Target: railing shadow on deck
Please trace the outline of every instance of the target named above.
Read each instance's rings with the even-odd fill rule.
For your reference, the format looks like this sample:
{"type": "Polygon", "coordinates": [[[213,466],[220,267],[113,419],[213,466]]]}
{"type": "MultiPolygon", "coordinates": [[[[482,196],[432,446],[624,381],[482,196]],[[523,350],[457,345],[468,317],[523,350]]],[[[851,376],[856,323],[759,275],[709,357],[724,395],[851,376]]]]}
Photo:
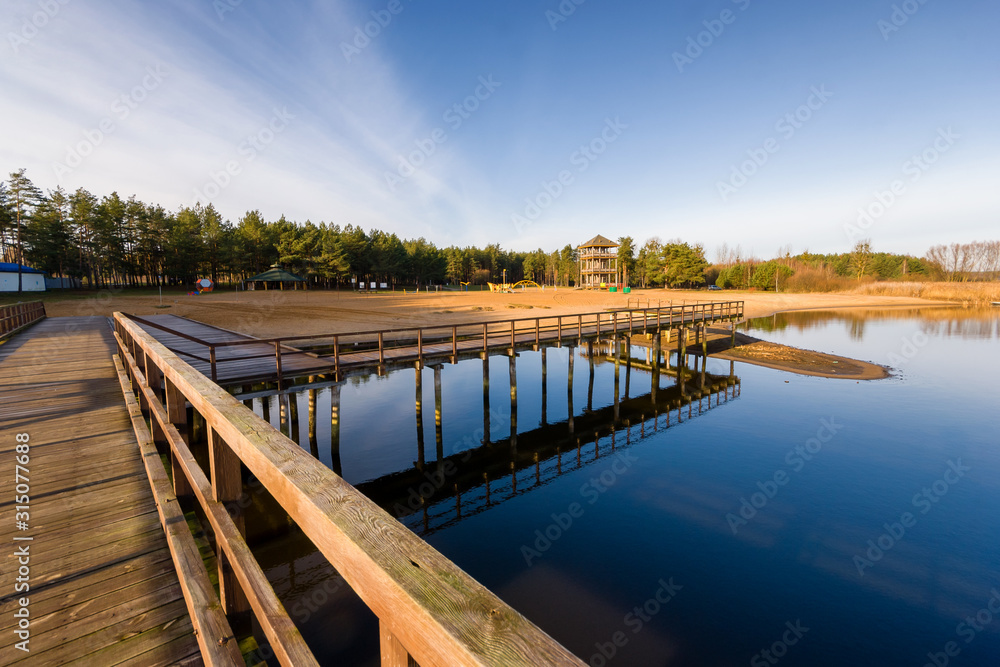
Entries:
{"type": "Polygon", "coordinates": [[[425,667],[460,665],[581,665],[585,664],[376,505],[365,496],[168,349],[125,315],[115,312],[113,324],[120,354],[142,411],[147,415],[154,441],[170,455],[175,496],[193,496],[210,524],[217,540],[221,605],[228,616],[252,612],[281,665],[313,665],[317,662],[247,546],[239,512],[234,519],[226,507],[242,494],[241,464],[255,476],[379,619],[382,666],[400,667],[416,663],[425,667]],[[196,462],[186,440],[187,403],[207,425],[210,468],[207,474],[196,462]]]}
{"type": "Polygon", "coordinates": [[[46,314],[43,302],[37,301],[0,306],[0,340],[12,335],[45,318],[46,314]]]}

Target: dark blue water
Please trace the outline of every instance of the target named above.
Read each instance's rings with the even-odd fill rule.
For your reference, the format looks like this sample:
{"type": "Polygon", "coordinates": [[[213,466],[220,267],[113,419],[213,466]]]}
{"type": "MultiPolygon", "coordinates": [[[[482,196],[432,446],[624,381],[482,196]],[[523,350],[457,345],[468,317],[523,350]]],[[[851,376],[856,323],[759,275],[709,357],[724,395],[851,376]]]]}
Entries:
{"type": "MultiPolygon", "coordinates": [[[[791,314],[755,322],[751,334],[774,341],[894,366],[893,378],[870,382],[810,377],[736,363],[737,386],[667,412],[653,403],[644,347],[633,347],[628,400],[624,399],[626,364],[619,366],[620,407],[630,426],[619,422],[612,437],[615,366],[605,355],[596,360],[591,391],[589,360],[576,348],[573,388],[574,434],[568,433],[567,349],[547,351],[548,385],[543,423],[540,353],[523,353],[517,360],[517,457],[505,458],[511,430],[508,358],[490,359],[490,435],[484,438],[481,360],[442,367],[442,457],[468,455],[469,467],[432,486],[426,514],[404,500],[427,479],[439,457],[434,421],[434,370],[422,371],[424,470],[419,470],[414,370],[347,384],[340,389],[340,464],[344,475],[452,560],[591,665],[853,665],[1000,665],[1000,322],[995,311],[934,310],[791,314]],[[489,500],[480,478],[484,470],[492,481],[489,500]]],[[[272,578],[322,662],[371,663],[377,644],[374,626],[306,542],[291,537],[259,548],[272,578]]],[[[334,465],[329,440],[330,388],[318,392],[317,442],[321,460],[334,465]]],[[[730,362],[709,358],[706,377],[720,388],[730,375],[730,362]]],[[[676,378],[661,373],[657,396],[669,401],[676,378]]],[[[304,428],[296,436],[307,450],[311,446],[304,428]]],[[[304,394],[298,412],[307,414],[304,394]]]]}

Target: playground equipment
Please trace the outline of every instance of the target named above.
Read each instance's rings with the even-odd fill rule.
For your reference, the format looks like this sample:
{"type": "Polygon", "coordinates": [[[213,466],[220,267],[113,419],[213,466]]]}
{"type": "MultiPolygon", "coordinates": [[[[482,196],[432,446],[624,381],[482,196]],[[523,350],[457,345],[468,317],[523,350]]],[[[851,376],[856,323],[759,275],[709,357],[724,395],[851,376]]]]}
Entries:
{"type": "Polygon", "coordinates": [[[544,287],[533,281],[527,280],[523,280],[513,284],[502,283],[496,284],[487,282],[491,292],[498,293],[512,293],[515,289],[519,287],[523,290],[527,287],[532,286],[544,290],[544,287]]]}

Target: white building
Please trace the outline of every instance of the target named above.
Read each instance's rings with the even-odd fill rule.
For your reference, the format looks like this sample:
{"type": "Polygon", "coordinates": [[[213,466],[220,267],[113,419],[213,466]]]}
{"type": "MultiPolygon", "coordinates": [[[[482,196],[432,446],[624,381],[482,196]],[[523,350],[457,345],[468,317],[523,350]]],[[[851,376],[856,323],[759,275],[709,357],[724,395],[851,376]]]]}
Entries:
{"type": "MultiPolygon", "coordinates": [[[[23,292],[42,292],[46,291],[45,280],[45,274],[37,269],[22,266],[21,281],[21,287],[23,292]]],[[[0,263],[0,292],[18,292],[18,265],[13,263],[0,263]]]]}

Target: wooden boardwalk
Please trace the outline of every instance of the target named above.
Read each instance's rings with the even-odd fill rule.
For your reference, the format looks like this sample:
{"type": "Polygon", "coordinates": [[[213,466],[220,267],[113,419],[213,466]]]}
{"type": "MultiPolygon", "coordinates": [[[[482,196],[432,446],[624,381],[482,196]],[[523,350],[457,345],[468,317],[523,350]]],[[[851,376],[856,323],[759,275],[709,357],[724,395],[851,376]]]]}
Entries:
{"type": "MultiPolygon", "coordinates": [[[[239,341],[253,341],[252,337],[174,315],[149,315],[138,320],[140,326],[184,361],[207,377],[212,377],[209,349],[204,345],[143,322],[149,322],[207,343],[229,343],[239,341]]],[[[254,380],[269,379],[276,375],[275,350],[273,344],[262,343],[217,348],[217,382],[222,385],[254,380]],[[255,356],[256,358],[227,361],[235,357],[255,356]]],[[[285,346],[282,358],[283,370],[289,377],[328,372],[331,368],[331,362],[310,355],[295,354],[296,350],[285,346]]]]}
{"type": "Polygon", "coordinates": [[[0,541],[3,551],[4,588],[0,593],[0,665],[29,664],[143,665],[201,664],[202,660],[161,525],[112,358],[116,346],[106,318],[68,317],[46,319],[0,345],[0,464],[5,472],[0,478],[0,541]],[[17,433],[29,433],[30,518],[25,532],[15,526],[15,437],[17,433]],[[30,598],[30,654],[15,649],[14,614],[21,596],[30,598]],[[30,593],[14,593],[14,578],[19,566],[15,550],[25,544],[30,548],[30,593]],[[14,537],[27,537],[33,541],[15,542],[14,537]]]}
{"type": "Polygon", "coordinates": [[[352,374],[416,364],[452,362],[494,354],[512,354],[520,350],[578,344],[582,341],[686,329],[701,330],[707,325],[720,322],[734,322],[742,317],[742,302],[711,303],[654,310],[645,309],[606,311],[581,315],[553,316],[393,330],[259,339],[173,315],[157,315],[132,318],[140,327],[190,365],[222,386],[264,381],[313,375],[331,375],[338,381],[352,374]]]}

